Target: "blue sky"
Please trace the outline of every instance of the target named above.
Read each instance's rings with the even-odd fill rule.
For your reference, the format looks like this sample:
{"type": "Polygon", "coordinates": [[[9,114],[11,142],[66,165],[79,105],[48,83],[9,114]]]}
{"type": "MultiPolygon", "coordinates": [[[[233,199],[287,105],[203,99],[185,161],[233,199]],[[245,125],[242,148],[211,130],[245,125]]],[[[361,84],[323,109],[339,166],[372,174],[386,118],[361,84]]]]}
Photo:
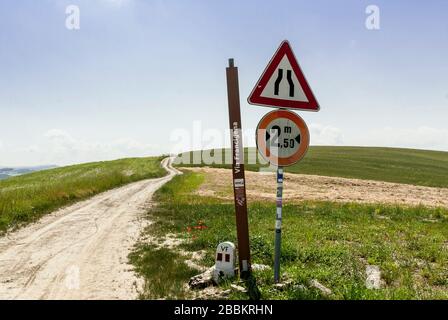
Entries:
{"type": "MultiPolygon", "coordinates": [[[[181,143],[174,139],[177,133],[191,134],[216,130],[224,134],[228,124],[225,70],[228,58],[233,57],[239,67],[243,125],[249,132],[245,144],[254,145],[252,133],[260,119],[270,109],[247,105],[246,99],[264,68],[282,40],[288,39],[321,106],[320,113],[300,112],[311,128],[311,144],[390,146],[443,150],[448,151],[448,2],[441,0],[419,1],[335,0],[299,1],[240,1],[62,0],[3,0],[0,6],[0,165],[66,164],[131,156],[153,155],[171,151],[181,143]],[[369,30],[365,27],[366,7],[372,4],[380,8],[380,30],[369,30]],[[80,30],[68,30],[65,25],[67,6],[72,4],[80,7],[80,30]]],[[[216,147],[228,144],[225,134],[221,140],[196,142],[194,147],[216,147]]]]}

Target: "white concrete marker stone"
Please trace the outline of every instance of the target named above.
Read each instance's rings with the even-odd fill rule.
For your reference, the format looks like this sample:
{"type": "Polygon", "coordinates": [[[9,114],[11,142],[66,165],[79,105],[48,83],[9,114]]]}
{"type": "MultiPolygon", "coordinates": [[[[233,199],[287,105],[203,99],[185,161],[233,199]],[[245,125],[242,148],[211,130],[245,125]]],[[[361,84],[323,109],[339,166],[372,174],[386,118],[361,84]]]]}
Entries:
{"type": "Polygon", "coordinates": [[[235,245],[230,242],[224,242],[219,244],[216,251],[215,264],[215,269],[213,274],[213,278],[216,283],[219,283],[220,280],[226,278],[231,278],[235,276],[235,263],[236,259],[235,254],[235,245]]]}
{"type": "Polygon", "coordinates": [[[367,274],[366,283],[366,287],[369,289],[381,289],[381,272],[379,267],[375,265],[368,265],[366,268],[366,276],[367,274]]]}

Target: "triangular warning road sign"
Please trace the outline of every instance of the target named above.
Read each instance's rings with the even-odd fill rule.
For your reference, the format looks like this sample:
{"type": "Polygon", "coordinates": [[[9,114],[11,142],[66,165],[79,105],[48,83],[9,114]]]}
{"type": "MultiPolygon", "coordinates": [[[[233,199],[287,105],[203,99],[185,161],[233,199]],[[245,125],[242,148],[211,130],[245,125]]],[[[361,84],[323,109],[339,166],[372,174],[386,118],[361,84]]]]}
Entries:
{"type": "Polygon", "coordinates": [[[303,74],[291,48],[288,41],[284,40],[281,44],[279,48],[263,73],[248,99],[249,104],[274,107],[312,111],[319,111],[320,107],[308,83],[303,74]]]}

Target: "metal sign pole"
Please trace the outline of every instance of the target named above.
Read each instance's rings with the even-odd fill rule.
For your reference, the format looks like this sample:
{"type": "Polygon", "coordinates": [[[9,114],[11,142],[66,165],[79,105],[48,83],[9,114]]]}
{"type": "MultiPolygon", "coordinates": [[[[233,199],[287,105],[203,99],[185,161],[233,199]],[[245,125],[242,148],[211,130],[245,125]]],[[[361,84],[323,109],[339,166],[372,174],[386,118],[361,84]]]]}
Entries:
{"type": "Polygon", "coordinates": [[[244,152],[242,139],[240,102],[238,76],[238,68],[234,67],[234,59],[229,59],[229,66],[226,70],[229,114],[229,122],[231,134],[233,164],[232,168],[233,176],[234,197],[236,217],[236,221],[238,244],[238,252],[240,275],[241,278],[245,279],[249,277],[251,269],[250,260],[249,232],[248,227],[247,204],[245,181],[244,160],[244,152]]]}
{"type": "Polygon", "coordinates": [[[264,116],[258,124],[256,134],[257,148],[265,160],[269,162],[271,166],[277,166],[277,194],[275,236],[274,275],[275,284],[280,281],[281,226],[282,220],[283,172],[283,168],[295,164],[304,157],[308,149],[310,140],[308,127],[302,118],[292,112],[283,109],[292,109],[308,111],[319,111],[320,107],[300,67],[289,43],[286,39],[281,44],[253,89],[248,99],[248,104],[270,107],[278,107],[282,109],[273,111],[264,116]],[[284,90],[286,85],[289,90],[284,90]]]}
{"type": "Polygon", "coordinates": [[[274,273],[274,279],[275,283],[278,283],[280,279],[280,266],[281,244],[281,236],[282,214],[282,206],[283,184],[283,168],[278,166],[277,171],[277,189],[276,212],[275,235],[275,250],[274,273]]]}

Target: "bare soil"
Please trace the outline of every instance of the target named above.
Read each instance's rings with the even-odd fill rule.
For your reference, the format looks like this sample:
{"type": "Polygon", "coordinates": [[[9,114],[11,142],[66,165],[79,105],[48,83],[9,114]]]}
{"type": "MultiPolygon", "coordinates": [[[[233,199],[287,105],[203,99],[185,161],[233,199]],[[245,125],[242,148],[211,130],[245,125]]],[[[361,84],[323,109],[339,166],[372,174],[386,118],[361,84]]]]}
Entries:
{"type": "MultiPolygon", "coordinates": [[[[448,207],[448,188],[437,188],[376,181],[312,175],[293,174],[286,171],[284,183],[284,199],[291,202],[306,200],[317,200],[343,202],[376,203],[396,204],[409,206],[422,205],[433,207],[448,207]]],[[[196,172],[205,173],[205,183],[198,189],[197,194],[216,197],[229,201],[233,200],[232,177],[231,170],[227,169],[206,168],[191,168],[185,169],[196,172]]],[[[275,201],[276,193],[276,178],[275,173],[256,172],[246,171],[246,184],[248,201],[266,200],[275,201]]]]}

